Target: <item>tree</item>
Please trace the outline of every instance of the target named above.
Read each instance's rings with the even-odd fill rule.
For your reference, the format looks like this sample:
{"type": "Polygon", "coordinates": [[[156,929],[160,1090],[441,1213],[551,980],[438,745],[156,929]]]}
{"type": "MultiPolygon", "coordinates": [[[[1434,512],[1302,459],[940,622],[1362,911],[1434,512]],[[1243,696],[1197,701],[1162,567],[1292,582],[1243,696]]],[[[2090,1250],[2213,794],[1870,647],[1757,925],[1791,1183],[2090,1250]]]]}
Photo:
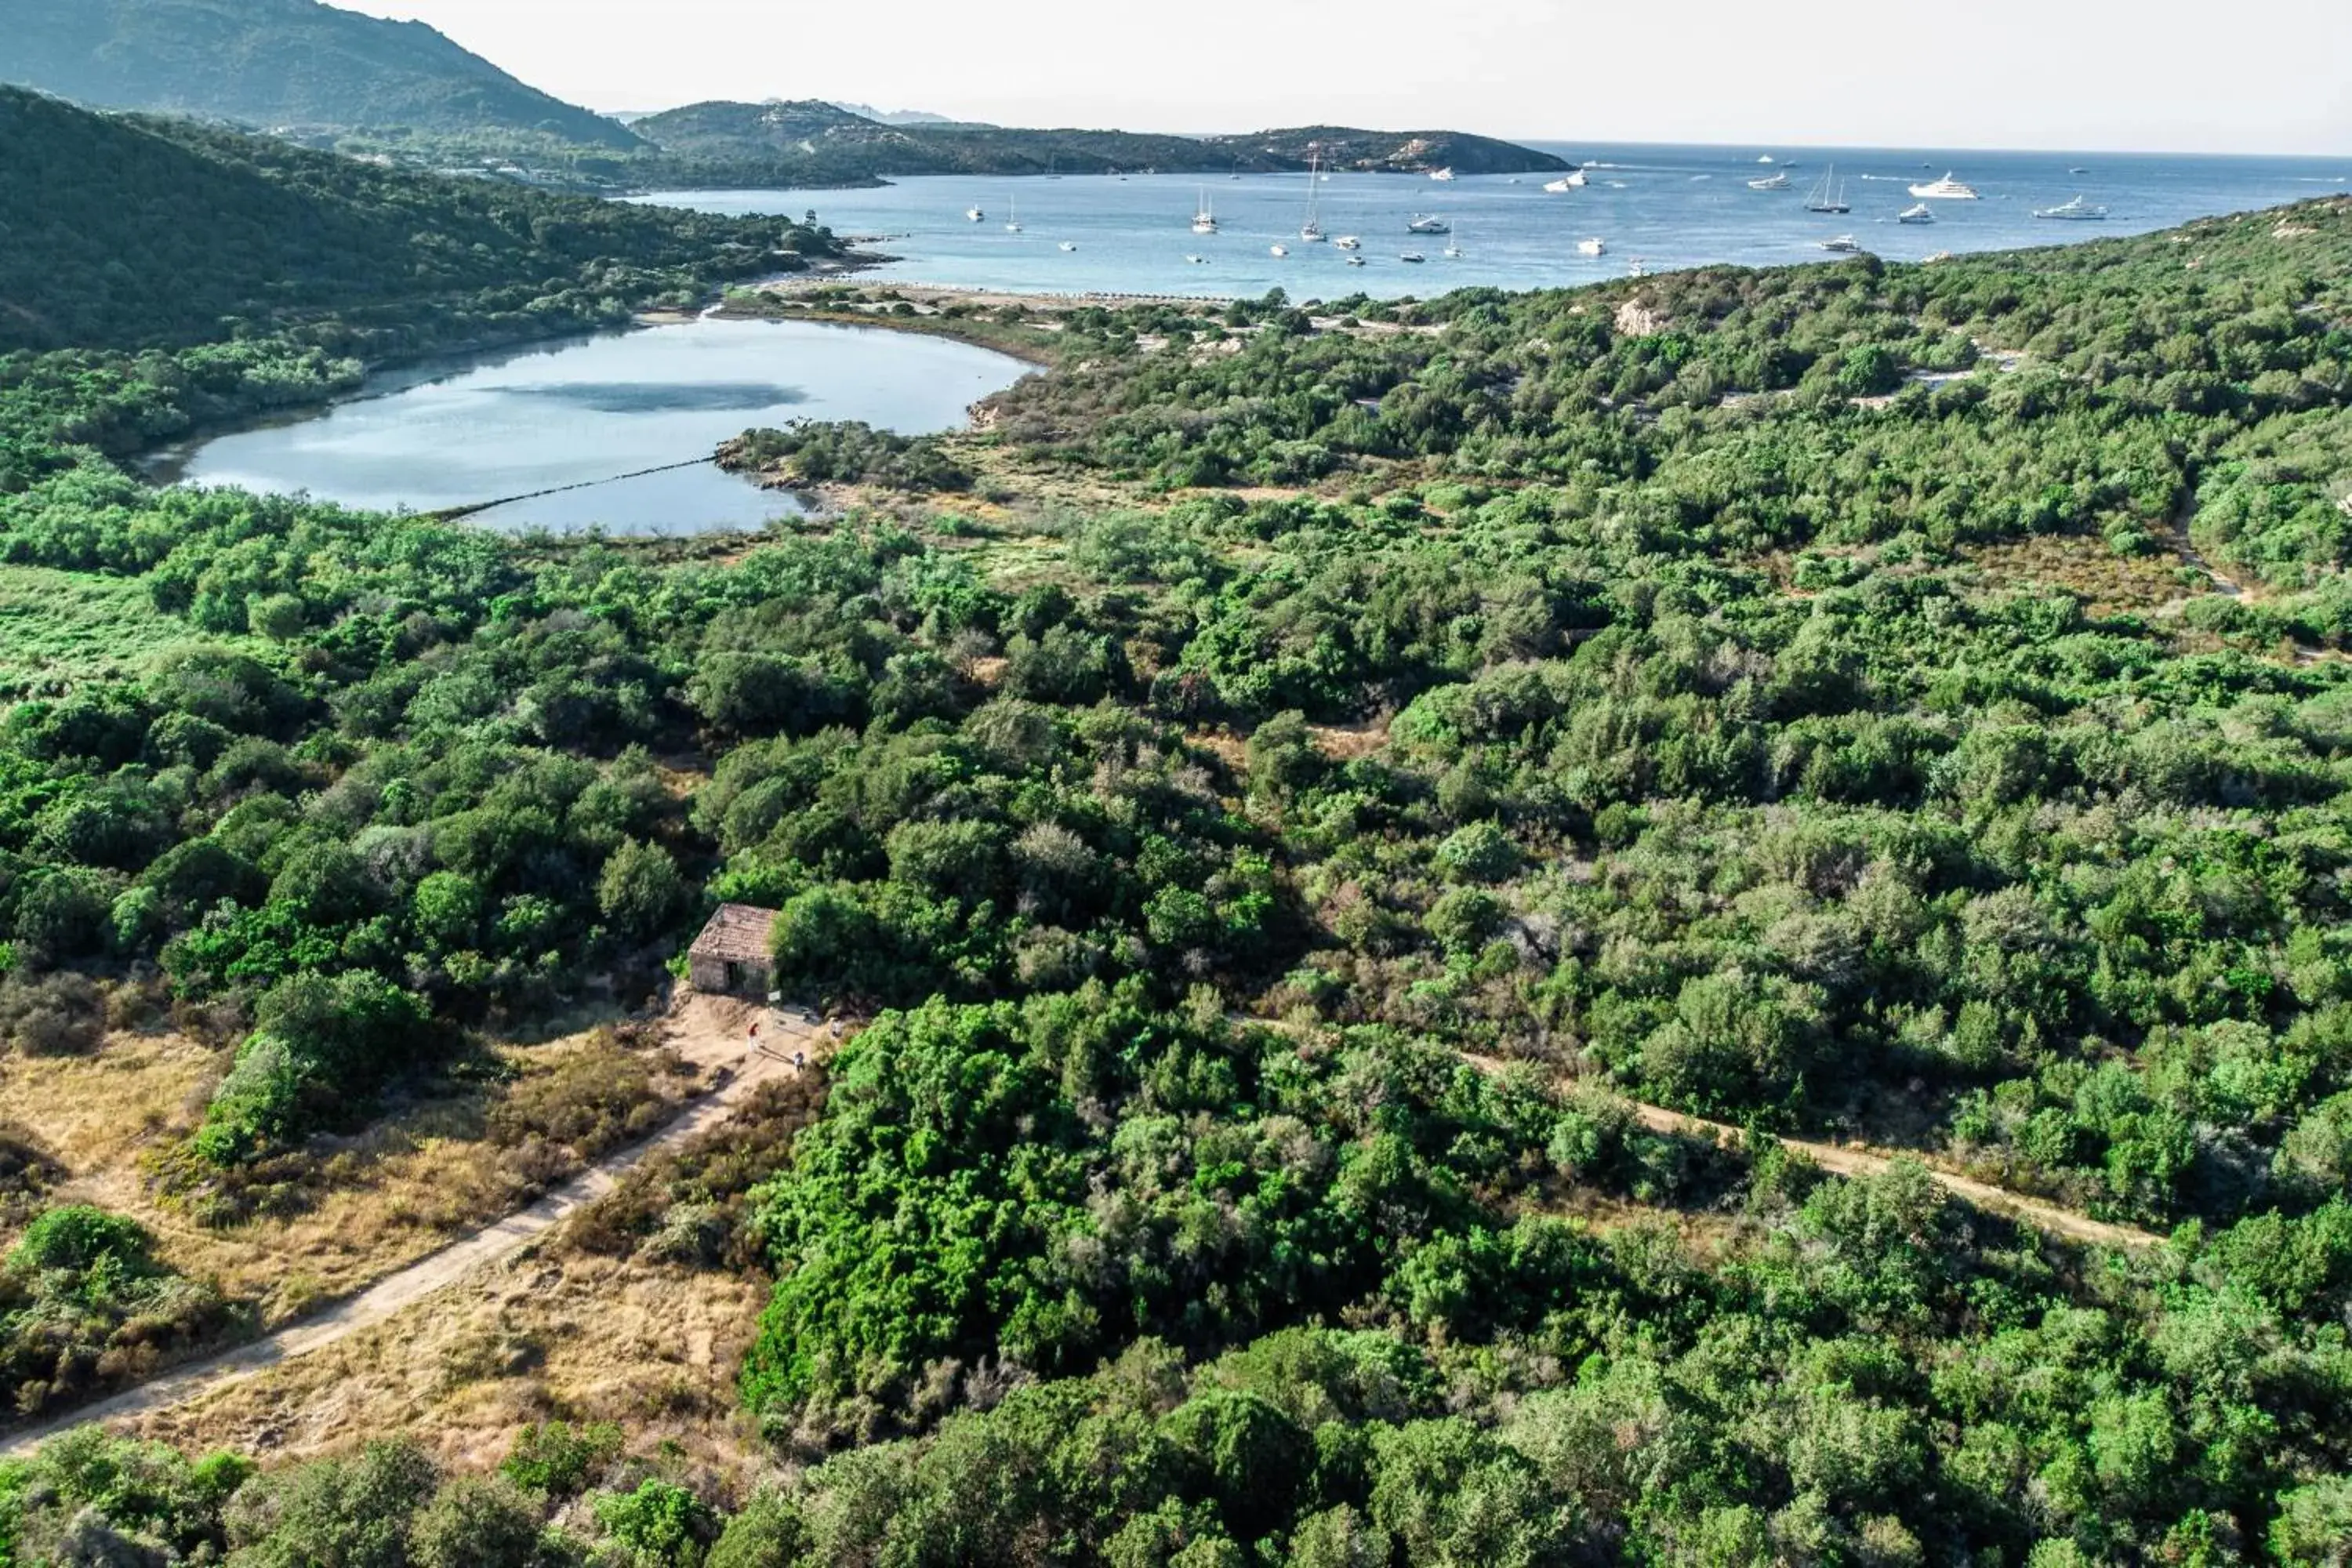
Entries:
{"type": "Polygon", "coordinates": [[[598,880],[598,906],[617,929],[634,937],[649,938],[666,928],[676,917],[692,893],[671,855],[660,846],[626,838],[607,859],[598,880]]]}

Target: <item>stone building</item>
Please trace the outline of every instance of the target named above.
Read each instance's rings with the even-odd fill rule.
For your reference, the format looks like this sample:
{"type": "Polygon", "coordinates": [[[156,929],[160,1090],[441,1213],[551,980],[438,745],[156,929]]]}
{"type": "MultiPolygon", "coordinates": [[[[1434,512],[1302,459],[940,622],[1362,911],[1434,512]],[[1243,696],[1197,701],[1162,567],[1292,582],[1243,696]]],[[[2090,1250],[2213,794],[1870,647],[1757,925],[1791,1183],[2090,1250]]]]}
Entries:
{"type": "Polygon", "coordinates": [[[706,993],[765,996],[773,990],[774,967],[770,942],[778,910],[732,903],[720,906],[689,949],[689,978],[697,990],[706,993]]]}

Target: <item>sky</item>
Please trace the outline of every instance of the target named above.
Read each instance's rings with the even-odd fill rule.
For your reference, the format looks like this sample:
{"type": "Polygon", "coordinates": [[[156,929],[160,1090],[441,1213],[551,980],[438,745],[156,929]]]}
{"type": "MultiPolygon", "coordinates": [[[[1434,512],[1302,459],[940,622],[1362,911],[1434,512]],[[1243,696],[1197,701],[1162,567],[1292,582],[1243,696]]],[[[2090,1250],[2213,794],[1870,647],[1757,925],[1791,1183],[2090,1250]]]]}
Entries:
{"type": "Polygon", "coordinates": [[[1208,132],[1327,121],[1391,129],[1450,128],[1521,140],[2352,153],[2352,0],[1675,0],[1670,5],[1574,5],[1556,0],[1189,0],[1178,6],[1124,0],[892,0],[887,4],[775,4],[771,0],[338,0],[370,14],[424,20],[541,89],[605,111],[651,110],[709,99],[820,98],[1019,125],[1208,132]]]}

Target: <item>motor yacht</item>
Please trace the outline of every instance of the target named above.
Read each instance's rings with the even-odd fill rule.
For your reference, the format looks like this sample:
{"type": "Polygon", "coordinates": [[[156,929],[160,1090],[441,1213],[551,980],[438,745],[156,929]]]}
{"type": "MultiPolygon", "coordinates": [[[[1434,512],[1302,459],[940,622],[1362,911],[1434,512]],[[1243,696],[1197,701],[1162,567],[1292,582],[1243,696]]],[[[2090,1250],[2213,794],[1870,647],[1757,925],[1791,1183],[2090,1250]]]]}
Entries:
{"type": "Polygon", "coordinates": [[[1909,225],[1927,225],[1937,222],[1933,210],[1923,202],[1904,211],[1898,217],[1898,223],[1909,225]]]}
{"type": "Polygon", "coordinates": [[[1913,184],[1908,187],[1910,195],[1920,199],[1979,200],[1979,195],[1974,188],[1957,180],[1949,171],[1941,178],[1932,183],[1913,184]]]}
{"type": "Polygon", "coordinates": [[[1606,254],[1607,246],[1604,240],[1599,237],[1591,237],[1580,242],[1577,248],[1581,255],[1591,258],[1598,258],[1606,254]]]}
{"type": "Polygon", "coordinates": [[[1440,215],[1413,214],[1408,221],[1408,231],[1414,234],[1426,235],[1444,235],[1451,233],[1451,224],[1440,215]]]}
{"type": "Polygon", "coordinates": [[[2035,210],[2032,216],[2037,219],[2063,221],[2103,221],[2109,216],[2106,206],[2088,203],[2083,195],[2078,195],[2070,201],[2052,208],[2035,210]]]}

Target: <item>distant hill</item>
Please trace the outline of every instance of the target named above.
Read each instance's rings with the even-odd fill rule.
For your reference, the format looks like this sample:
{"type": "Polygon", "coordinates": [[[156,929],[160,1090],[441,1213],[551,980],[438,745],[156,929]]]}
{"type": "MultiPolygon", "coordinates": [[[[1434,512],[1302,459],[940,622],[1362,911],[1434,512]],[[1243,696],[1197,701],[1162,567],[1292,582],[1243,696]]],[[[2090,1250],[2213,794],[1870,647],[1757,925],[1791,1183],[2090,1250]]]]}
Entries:
{"type": "Polygon", "coordinates": [[[905,110],[885,111],[869,105],[853,102],[836,102],[834,107],[879,123],[895,126],[945,125],[959,123],[954,118],[922,110],[905,110]]]}
{"type": "Polygon", "coordinates": [[[167,344],[222,337],[240,323],[281,328],[331,313],[350,329],[430,326],[436,311],[457,306],[555,322],[592,316],[610,299],[643,295],[653,273],[688,288],[793,265],[788,255],[831,250],[829,238],[772,220],[742,220],[527,190],[506,183],[406,173],[190,122],[95,113],[34,92],[0,87],[0,355],[17,348],[167,344]]]}
{"type": "Polygon", "coordinates": [[[423,23],[385,21],[306,0],[0,0],[0,82],[28,86],[89,105],[182,114],[273,130],[398,129],[444,135],[499,132],[541,136],[570,143],[626,151],[639,143],[626,127],[530,87],[423,23]]]}
{"type": "Polygon", "coordinates": [[[1503,142],[1451,132],[1381,132],[1339,127],[1314,127],[1205,138],[1108,131],[1020,129],[955,123],[887,124],[831,103],[803,100],[774,103],[708,102],[640,119],[633,128],[677,166],[672,172],[690,183],[712,178],[819,184],[900,175],[952,174],[1023,174],[1158,171],[1171,173],[1279,172],[1304,169],[1318,149],[1328,166],[1413,174],[1450,166],[1464,174],[1550,173],[1569,166],[1557,157],[1503,142]]]}

